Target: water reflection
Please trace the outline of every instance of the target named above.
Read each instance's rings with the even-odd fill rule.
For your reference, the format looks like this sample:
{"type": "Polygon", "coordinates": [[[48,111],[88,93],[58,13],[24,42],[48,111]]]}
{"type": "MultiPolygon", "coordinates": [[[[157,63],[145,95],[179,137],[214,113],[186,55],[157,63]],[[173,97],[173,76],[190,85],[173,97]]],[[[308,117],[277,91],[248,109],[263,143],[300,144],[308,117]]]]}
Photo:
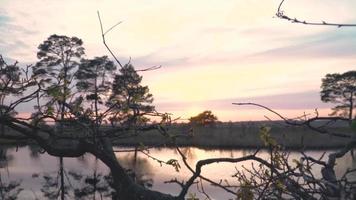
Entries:
{"type": "Polygon", "coordinates": [[[0,146],[0,169],[5,168],[7,168],[9,163],[11,163],[13,159],[13,155],[11,155],[7,154],[7,152],[8,148],[5,146],[0,146]]]}
{"type": "Polygon", "coordinates": [[[40,158],[40,155],[44,153],[44,151],[40,146],[36,145],[30,145],[28,146],[31,158],[35,160],[40,158]]]}
{"type": "Polygon", "coordinates": [[[8,167],[9,163],[11,163],[14,158],[12,155],[7,155],[7,149],[9,148],[4,147],[0,147],[0,199],[17,199],[18,196],[23,189],[21,186],[21,181],[17,180],[10,180],[9,172],[8,167]]]}
{"type": "MultiPolygon", "coordinates": [[[[349,151],[344,157],[340,158],[337,160],[337,164],[335,168],[335,172],[338,177],[342,177],[347,169],[356,169],[356,159],[354,155],[353,157],[349,151]]],[[[356,181],[356,170],[355,172],[347,174],[347,176],[346,176],[349,181],[356,181]]]]}
{"type": "MultiPolygon", "coordinates": [[[[77,169],[77,170],[64,169],[64,162],[59,162],[59,170],[55,172],[50,173],[38,174],[33,174],[32,177],[35,178],[40,179],[41,189],[41,196],[46,197],[46,199],[57,199],[62,198],[62,193],[65,199],[74,199],[74,198],[79,200],[84,199],[113,199],[115,196],[115,192],[112,186],[113,182],[110,174],[104,174],[99,171],[99,163],[98,159],[94,159],[94,164],[92,167],[92,173],[83,173],[77,169]],[[62,182],[62,178],[65,180],[62,182]]],[[[87,158],[83,159],[87,161],[87,158]]]]}
{"type": "Polygon", "coordinates": [[[4,199],[5,200],[9,199],[9,200],[13,199],[15,200],[23,189],[23,188],[20,187],[21,183],[18,181],[12,181],[8,183],[3,182],[3,181],[0,175],[0,199],[4,199]]]}
{"type": "Polygon", "coordinates": [[[147,158],[145,158],[138,156],[139,152],[137,147],[134,151],[135,152],[126,154],[127,155],[119,156],[118,159],[119,161],[127,171],[131,177],[132,177],[135,182],[145,187],[150,188],[152,187],[154,182],[152,177],[154,176],[152,166],[147,158]]]}
{"type": "MultiPolygon", "coordinates": [[[[109,171],[101,162],[89,154],[79,158],[64,158],[63,163],[59,162],[58,158],[50,156],[40,150],[37,146],[18,147],[18,149],[11,147],[1,147],[0,150],[0,199],[6,199],[18,197],[18,199],[55,199],[59,197],[61,187],[61,168],[63,168],[64,186],[64,192],[66,199],[110,199],[115,198],[115,192],[112,188],[113,181],[109,171]]],[[[165,148],[156,148],[150,149],[150,155],[165,161],[172,159],[177,159],[183,167],[178,173],[172,166],[162,165],[131,147],[130,152],[122,152],[116,153],[118,160],[127,170],[136,182],[146,187],[175,195],[179,192],[180,188],[177,184],[166,184],[165,182],[175,178],[179,181],[185,180],[192,175],[188,170],[184,168],[181,160],[175,149],[165,148]]],[[[190,165],[194,166],[197,161],[201,159],[220,157],[239,157],[253,153],[254,149],[248,150],[232,150],[188,148],[181,148],[187,158],[190,165]]],[[[226,181],[233,185],[238,182],[230,176],[236,172],[236,168],[241,170],[243,165],[246,167],[250,166],[251,162],[244,162],[237,164],[215,164],[203,167],[203,175],[218,182],[221,180],[226,181]]],[[[356,162],[349,154],[343,158],[339,159],[337,163],[336,171],[339,176],[349,168],[356,168],[356,162]]],[[[233,197],[220,189],[205,183],[204,188],[210,195],[214,199],[228,199],[233,197]]],[[[306,153],[311,156],[317,157],[321,155],[324,151],[311,151],[306,153]]],[[[189,192],[203,198],[195,186],[193,186],[189,192]]],[[[290,159],[299,158],[299,153],[293,151],[290,155],[290,159]]],[[[267,152],[262,152],[258,155],[262,157],[267,157],[267,152]]],[[[128,148],[116,148],[123,150],[128,148]]],[[[354,172],[353,177],[356,177],[354,172]]]]}

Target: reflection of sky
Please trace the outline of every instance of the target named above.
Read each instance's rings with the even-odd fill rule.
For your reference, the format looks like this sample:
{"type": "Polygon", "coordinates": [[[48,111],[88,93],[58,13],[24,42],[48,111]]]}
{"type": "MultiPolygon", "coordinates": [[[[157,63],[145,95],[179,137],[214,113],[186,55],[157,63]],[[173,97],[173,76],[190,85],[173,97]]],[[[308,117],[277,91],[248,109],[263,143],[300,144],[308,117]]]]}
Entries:
{"type": "MultiPolygon", "coordinates": [[[[234,115],[230,100],[248,98],[252,101],[261,97],[269,96],[267,103],[273,107],[279,107],[277,96],[294,93],[301,95],[289,100],[291,106],[283,109],[293,116],[298,115],[311,107],[326,108],[321,102],[317,102],[321,78],[327,73],[342,72],[355,69],[355,42],[356,28],[316,27],[299,25],[273,18],[279,0],[260,1],[256,0],[218,1],[144,1],[68,1],[54,1],[34,0],[27,4],[19,0],[5,0],[0,2],[0,53],[9,59],[16,60],[26,63],[36,62],[36,49],[39,43],[53,33],[78,36],[83,39],[88,57],[104,55],[108,53],[101,43],[96,11],[100,9],[106,29],[118,21],[124,21],[115,30],[107,35],[108,43],[124,63],[131,57],[134,65],[139,68],[161,65],[164,67],[156,71],[143,73],[144,83],[148,84],[155,97],[156,104],[162,112],[171,112],[184,118],[201,111],[201,107],[207,107],[211,101],[218,101],[224,105],[210,108],[223,120],[252,120],[261,118],[259,114],[234,115]],[[301,101],[309,91],[314,91],[313,98],[301,101]],[[300,105],[295,109],[295,103],[300,105]],[[191,105],[198,101],[198,105],[191,105]]],[[[292,16],[308,20],[350,23],[356,21],[355,9],[356,3],[350,0],[328,0],[311,2],[307,0],[285,2],[285,10],[292,16]]]]}
{"type": "MultiPolygon", "coordinates": [[[[20,193],[19,199],[29,199],[27,200],[35,199],[35,196],[41,197],[41,186],[44,182],[41,176],[44,175],[53,175],[55,178],[59,168],[59,159],[55,157],[50,156],[47,154],[40,154],[38,158],[32,158],[28,147],[20,147],[17,152],[15,147],[8,150],[8,154],[14,156],[14,159],[9,163],[8,168],[8,173],[1,173],[3,181],[13,181],[15,180],[23,182],[20,187],[23,187],[25,190],[20,193]],[[40,176],[37,178],[32,178],[32,174],[37,174],[40,176]]],[[[64,158],[64,165],[67,172],[74,171],[86,175],[90,175],[93,173],[94,159],[88,156],[85,160],[78,158],[64,158]]],[[[97,168],[106,175],[108,173],[108,169],[105,166],[101,165],[97,168]]],[[[76,182],[72,182],[73,184],[76,182]]]]}
{"type": "MultiPolygon", "coordinates": [[[[3,180],[23,180],[22,186],[26,189],[20,194],[30,200],[35,199],[31,190],[35,192],[37,196],[41,197],[39,178],[33,179],[31,177],[33,173],[56,173],[58,169],[58,159],[42,153],[38,159],[34,159],[29,156],[30,153],[28,147],[20,147],[16,153],[14,149],[9,150],[8,154],[14,155],[14,159],[9,165],[9,176],[2,174],[3,180]]],[[[138,155],[138,168],[141,174],[145,174],[146,178],[153,178],[153,189],[167,193],[176,194],[180,190],[177,184],[166,184],[163,182],[176,178],[180,181],[186,179],[192,175],[185,167],[176,151],[172,149],[162,148],[150,149],[150,155],[164,161],[171,159],[177,159],[182,167],[178,173],[172,166],[161,165],[157,162],[140,153],[138,155]]],[[[188,162],[193,167],[198,160],[210,158],[223,157],[233,157],[235,158],[248,155],[254,152],[253,150],[206,150],[195,148],[182,148],[182,152],[187,156],[188,162]]],[[[235,166],[240,170],[243,164],[246,168],[250,168],[250,160],[236,165],[223,163],[209,165],[203,167],[202,175],[217,181],[221,179],[227,179],[230,184],[236,184],[235,180],[230,177],[236,172],[235,166]]],[[[75,158],[64,158],[65,167],[67,171],[73,171],[88,175],[93,173],[92,166],[94,166],[94,159],[90,156],[86,155],[84,160],[79,160],[75,158]]],[[[215,199],[227,199],[231,196],[220,189],[212,186],[206,183],[203,188],[215,199]]],[[[339,175],[346,170],[346,168],[355,166],[355,162],[352,162],[349,155],[338,163],[336,170],[339,175]]],[[[133,159],[133,152],[128,153],[116,153],[119,160],[124,166],[128,166],[133,159]]],[[[306,152],[308,156],[319,157],[323,152],[321,151],[306,152]]],[[[299,160],[299,154],[293,151],[290,156],[290,160],[295,159],[299,160]]],[[[99,162],[99,172],[103,172],[107,174],[107,168],[99,162]]],[[[262,151],[258,156],[265,158],[268,154],[262,151]]],[[[196,186],[192,186],[190,192],[197,193],[196,186]]],[[[327,158],[327,153],[324,158],[327,158]]]]}

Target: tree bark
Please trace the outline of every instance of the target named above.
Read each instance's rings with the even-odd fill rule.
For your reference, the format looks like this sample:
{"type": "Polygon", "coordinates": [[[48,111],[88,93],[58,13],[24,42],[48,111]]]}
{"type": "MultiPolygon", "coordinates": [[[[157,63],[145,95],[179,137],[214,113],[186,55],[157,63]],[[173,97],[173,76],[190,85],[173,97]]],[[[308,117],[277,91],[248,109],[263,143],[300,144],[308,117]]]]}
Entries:
{"type": "MultiPolygon", "coordinates": [[[[140,185],[134,182],[131,177],[127,174],[125,169],[120,165],[113,151],[108,152],[102,149],[93,148],[89,146],[87,150],[89,152],[101,160],[105,165],[109,167],[115,184],[115,189],[118,194],[118,199],[133,200],[178,200],[178,198],[170,195],[147,189],[140,185]]],[[[110,141],[106,139],[104,146],[105,145],[111,146],[110,141]]]]}
{"type": "Polygon", "coordinates": [[[112,144],[108,138],[104,138],[94,145],[91,139],[60,139],[54,138],[47,134],[40,132],[40,130],[28,128],[15,123],[11,119],[2,117],[0,115],[0,123],[13,129],[34,140],[50,155],[60,157],[79,157],[86,153],[90,153],[91,154],[100,160],[110,169],[114,182],[114,186],[119,200],[184,200],[184,198],[180,198],[167,194],[156,191],[150,190],[134,182],[123,167],[119,163],[113,151],[112,144]]]}

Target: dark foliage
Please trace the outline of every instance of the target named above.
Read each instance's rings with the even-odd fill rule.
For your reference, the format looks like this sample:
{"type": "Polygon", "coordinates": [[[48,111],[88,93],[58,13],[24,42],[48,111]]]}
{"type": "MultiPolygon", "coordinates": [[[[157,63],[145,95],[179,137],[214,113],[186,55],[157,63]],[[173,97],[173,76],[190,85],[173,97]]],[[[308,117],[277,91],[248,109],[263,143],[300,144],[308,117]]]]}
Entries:
{"type": "Polygon", "coordinates": [[[206,125],[213,124],[217,122],[217,117],[212,113],[213,112],[208,110],[201,113],[196,116],[190,118],[189,121],[191,124],[200,125],[206,125]]]}
{"type": "Polygon", "coordinates": [[[330,115],[338,115],[344,117],[348,117],[351,121],[354,117],[353,111],[356,107],[356,71],[350,71],[340,74],[338,73],[328,74],[322,79],[321,92],[321,100],[324,102],[329,102],[337,104],[337,106],[333,108],[333,113],[330,115]]]}
{"type": "Polygon", "coordinates": [[[154,110],[154,106],[150,105],[153,101],[153,96],[149,92],[148,86],[141,86],[142,77],[135,70],[131,64],[127,64],[119,70],[120,73],[116,75],[112,87],[112,93],[107,104],[113,108],[114,115],[111,119],[113,123],[128,124],[143,124],[148,121],[148,118],[144,117],[145,114],[150,113],[154,110]]]}

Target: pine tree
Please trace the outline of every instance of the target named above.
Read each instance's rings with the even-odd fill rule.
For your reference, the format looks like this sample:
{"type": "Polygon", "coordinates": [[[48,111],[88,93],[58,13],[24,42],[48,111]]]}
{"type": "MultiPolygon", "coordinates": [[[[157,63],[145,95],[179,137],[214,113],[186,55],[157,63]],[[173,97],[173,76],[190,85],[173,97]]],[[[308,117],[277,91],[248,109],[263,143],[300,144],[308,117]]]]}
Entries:
{"type": "Polygon", "coordinates": [[[118,123],[124,125],[138,124],[142,124],[148,121],[143,115],[154,111],[154,106],[151,105],[153,101],[153,96],[149,92],[148,86],[141,86],[142,77],[135,71],[134,67],[130,64],[125,64],[119,71],[120,73],[115,76],[114,82],[112,88],[112,93],[107,104],[113,108],[114,113],[114,117],[110,118],[112,123],[118,123]]]}

